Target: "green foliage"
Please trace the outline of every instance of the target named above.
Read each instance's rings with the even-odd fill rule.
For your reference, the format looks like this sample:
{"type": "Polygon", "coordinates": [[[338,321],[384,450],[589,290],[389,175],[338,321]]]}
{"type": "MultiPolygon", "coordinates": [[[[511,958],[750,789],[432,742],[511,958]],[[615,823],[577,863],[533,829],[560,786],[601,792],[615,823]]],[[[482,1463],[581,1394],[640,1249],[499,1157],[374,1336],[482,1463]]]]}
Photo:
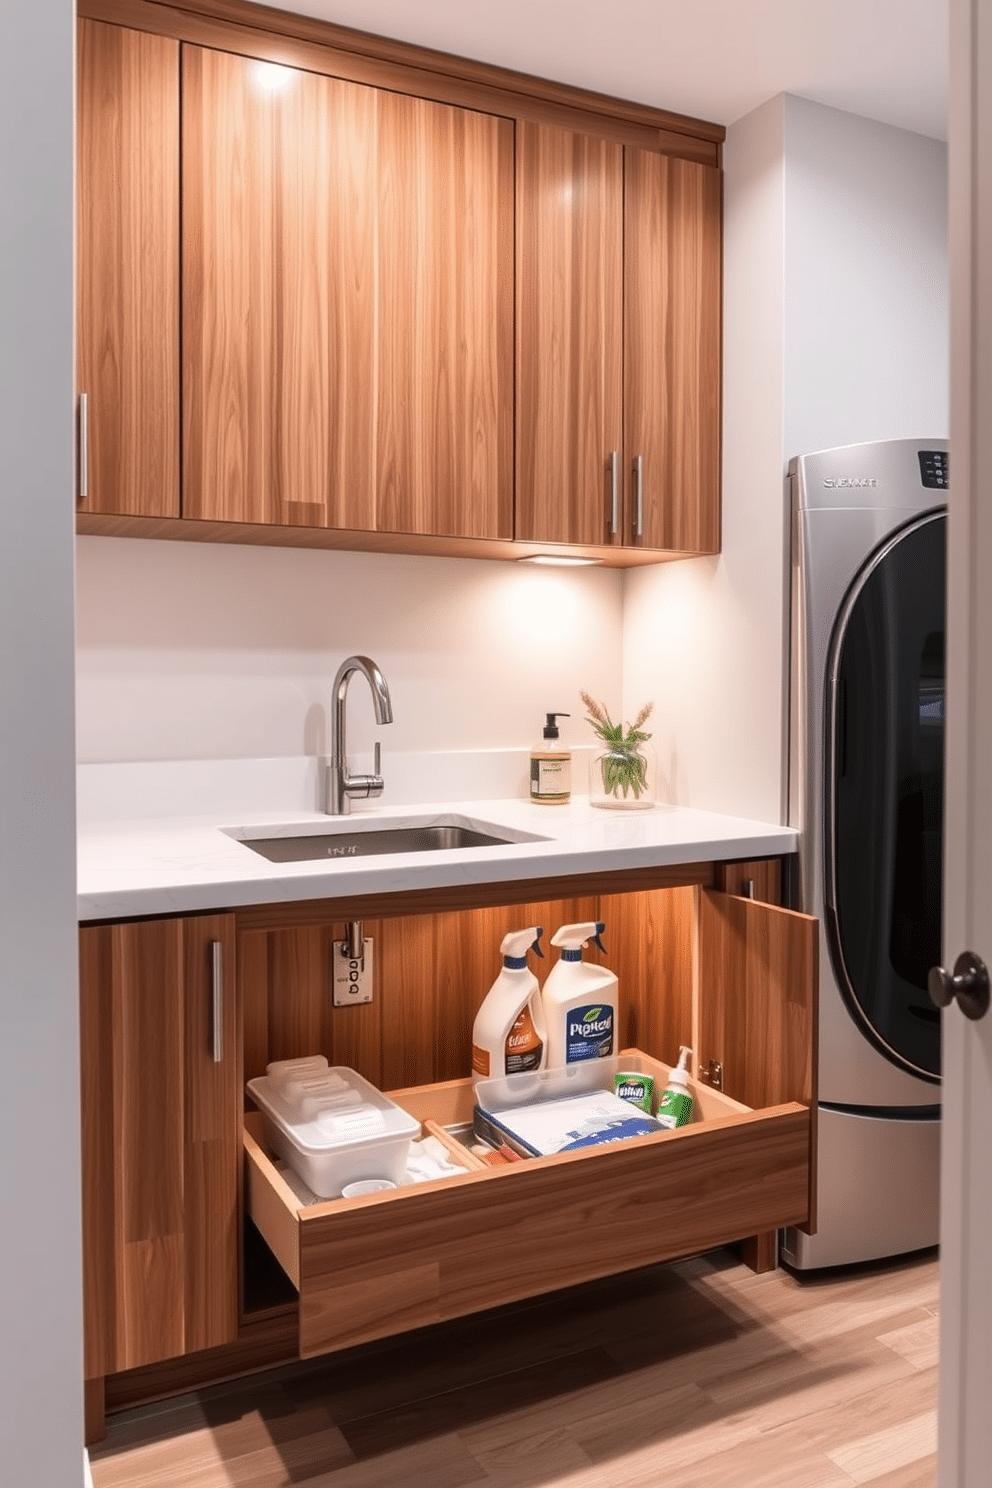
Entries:
{"type": "Polygon", "coordinates": [[[639,798],[647,789],[647,762],[638,747],[652,736],[642,728],[652,710],[653,704],[649,703],[640,711],[632,724],[614,723],[605,708],[583,691],[581,695],[588,711],[587,720],[607,748],[598,761],[602,774],[604,792],[609,795],[639,798]]]}

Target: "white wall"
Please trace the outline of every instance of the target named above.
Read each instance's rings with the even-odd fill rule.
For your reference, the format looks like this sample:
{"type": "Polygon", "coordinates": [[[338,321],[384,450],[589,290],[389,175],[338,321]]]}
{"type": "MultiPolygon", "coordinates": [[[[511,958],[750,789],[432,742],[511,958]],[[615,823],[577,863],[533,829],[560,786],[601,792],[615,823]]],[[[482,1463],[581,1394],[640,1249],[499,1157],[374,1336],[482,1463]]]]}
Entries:
{"type": "Polygon", "coordinates": [[[793,97],[785,97],[785,458],[822,448],[877,439],[947,436],[949,391],[949,305],[947,231],[947,151],[943,143],[793,97]]]}
{"type": "MultiPolygon", "coordinates": [[[[384,769],[395,752],[528,748],[539,735],[547,710],[572,713],[561,725],[564,739],[586,742],[579,689],[586,689],[616,707],[620,699],[621,576],[605,569],[568,570],[498,562],[92,538],[77,542],[78,754],[82,762],[317,755],[327,752],[331,682],[341,660],[354,651],[369,654],[380,664],[390,687],[395,721],[381,737],[384,769]]],[[[369,750],[375,731],[368,688],[359,678],[349,692],[349,751],[369,750]]]]}
{"type": "Polygon", "coordinates": [[[783,821],[787,812],[787,666],[789,509],[784,479],[789,458],[811,450],[876,438],[947,436],[948,316],[946,225],[946,148],[938,142],[787,95],[771,101],[729,129],[726,150],[725,370],[723,547],[721,558],[635,571],[625,579],[623,687],[625,712],[633,711],[646,696],[656,699],[658,753],[667,768],[672,800],[783,821]]]}
{"type": "Polygon", "coordinates": [[[4,1217],[0,1239],[0,1477],[17,1488],[69,1488],[82,1482],[82,1386],[73,739],[72,263],[73,7],[69,0],[4,0],[0,79],[0,422],[3,480],[0,533],[0,925],[3,1075],[0,1085],[0,1182],[4,1217]]]}

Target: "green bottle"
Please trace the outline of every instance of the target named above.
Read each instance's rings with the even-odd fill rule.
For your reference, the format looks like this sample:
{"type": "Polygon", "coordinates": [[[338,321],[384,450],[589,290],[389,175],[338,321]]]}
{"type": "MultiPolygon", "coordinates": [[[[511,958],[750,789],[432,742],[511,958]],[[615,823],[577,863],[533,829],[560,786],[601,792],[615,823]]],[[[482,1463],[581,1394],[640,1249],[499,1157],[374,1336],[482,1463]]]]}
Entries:
{"type": "Polygon", "coordinates": [[[671,1072],[668,1083],[659,1100],[656,1120],[664,1127],[672,1129],[688,1124],[692,1119],[693,1097],[688,1087],[689,1075],[688,1062],[692,1053],[691,1047],[681,1046],[678,1064],[671,1072]]]}

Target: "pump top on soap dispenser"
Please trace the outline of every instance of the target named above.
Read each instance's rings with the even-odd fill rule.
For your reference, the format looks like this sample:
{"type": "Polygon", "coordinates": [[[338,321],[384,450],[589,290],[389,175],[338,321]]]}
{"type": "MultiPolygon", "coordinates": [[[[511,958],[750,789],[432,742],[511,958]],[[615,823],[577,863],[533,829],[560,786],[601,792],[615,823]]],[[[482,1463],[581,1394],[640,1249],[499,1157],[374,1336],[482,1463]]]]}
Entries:
{"type": "Polygon", "coordinates": [[[474,1081],[540,1070],[546,1064],[546,1031],[538,981],[528,966],[527,957],[530,951],[543,957],[540,945],[543,927],[535,926],[506,934],[501,941],[502,969],[478,1011],[473,1026],[472,1073],[474,1081]]]}
{"type": "Polygon", "coordinates": [[[691,1121],[693,1106],[693,1096],[689,1088],[689,1061],[692,1055],[692,1048],[681,1045],[679,1061],[671,1071],[665,1089],[660,1097],[656,1117],[657,1121],[664,1127],[671,1129],[685,1125],[691,1121]]]}
{"type": "Polygon", "coordinates": [[[608,1057],[614,1053],[615,1031],[618,1026],[618,978],[605,966],[583,962],[582,951],[590,942],[605,953],[601,938],[604,922],[586,922],[561,927],[552,937],[552,944],[561,949],[560,957],[546,979],[542,995],[548,1034],[547,1068],[558,1068],[593,1059],[608,1057]]]}
{"type": "Polygon", "coordinates": [[[541,741],[532,748],[530,759],[530,799],[539,804],[567,804],[571,794],[571,752],[558,742],[560,737],[556,719],[562,717],[571,717],[568,713],[548,711],[541,741]]]}

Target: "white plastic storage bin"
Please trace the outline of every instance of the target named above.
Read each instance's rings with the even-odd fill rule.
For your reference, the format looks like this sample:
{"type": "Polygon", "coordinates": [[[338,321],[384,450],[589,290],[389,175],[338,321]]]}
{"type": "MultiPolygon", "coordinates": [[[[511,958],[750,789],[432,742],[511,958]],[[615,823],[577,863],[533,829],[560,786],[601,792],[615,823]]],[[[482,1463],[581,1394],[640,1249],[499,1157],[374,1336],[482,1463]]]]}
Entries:
{"type": "Polygon", "coordinates": [[[385,1179],[397,1184],[403,1181],[411,1140],[420,1134],[420,1123],[354,1071],[345,1067],[329,1067],[323,1055],[268,1064],[266,1076],[248,1081],[247,1090],[262,1115],[267,1139],[273,1151],[283,1158],[314,1194],[321,1198],[338,1198],[345,1186],[366,1179],[385,1179]]]}

